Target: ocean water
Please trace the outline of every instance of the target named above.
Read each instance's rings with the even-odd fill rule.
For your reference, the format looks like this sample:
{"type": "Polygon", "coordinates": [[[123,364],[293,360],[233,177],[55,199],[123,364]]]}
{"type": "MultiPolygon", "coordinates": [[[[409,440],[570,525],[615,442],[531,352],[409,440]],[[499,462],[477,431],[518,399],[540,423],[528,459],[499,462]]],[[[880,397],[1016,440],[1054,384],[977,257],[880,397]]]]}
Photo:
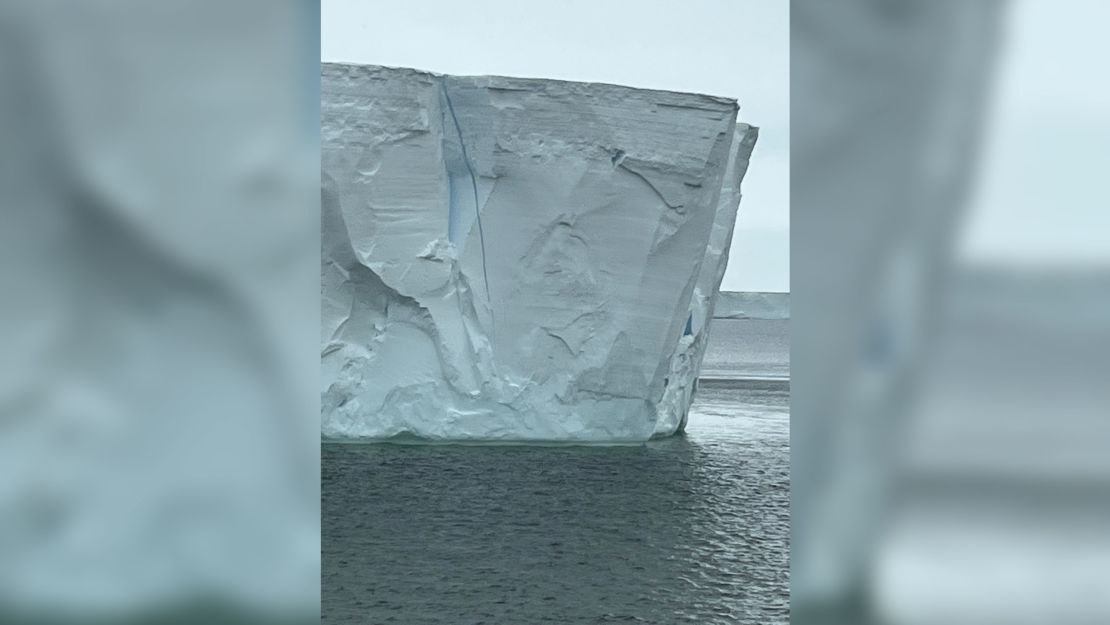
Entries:
{"type": "Polygon", "coordinates": [[[789,321],[773,319],[714,319],[710,327],[710,338],[702,366],[702,375],[709,377],[761,376],[789,377],[789,321]]]}
{"type": "MultiPolygon", "coordinates": [[[[714,380],[702,382],[686,434],[637,446],[426,446],[326,444],[322,451],[322,618],[329,623],[471,624],[598,623],[787,623],[789,612],[789,386],[777,381],[714,380]]],[[[734,348],[747,344],[740,335],[750,330],[766,342],[766,329],[741,324],[731,329],[727,339],[734,348]]],[[[785,348],[772,369],[745,368],[744,374],[775,375],[789,359],[785,348]]]]}

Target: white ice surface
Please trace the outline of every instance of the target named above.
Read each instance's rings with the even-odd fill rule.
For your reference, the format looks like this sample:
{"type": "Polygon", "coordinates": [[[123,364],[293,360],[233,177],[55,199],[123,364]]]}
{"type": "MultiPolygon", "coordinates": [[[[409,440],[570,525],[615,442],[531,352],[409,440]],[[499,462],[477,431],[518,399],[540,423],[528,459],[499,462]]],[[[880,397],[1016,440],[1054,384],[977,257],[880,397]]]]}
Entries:
{"type": "Polygon", "coordinates": [[[322,83],[323,244],[322,273],[322,427],[325,438],[366,439],[413,437],[442,440],[632,442],[679,431],[690,403],[716,294],[724,271],[739,198],[739,187],[757,132],[736,122],[737,103],[723,98],[604,85],[498,77],[456,77],[383,67],[324,64],[322,83]]]}

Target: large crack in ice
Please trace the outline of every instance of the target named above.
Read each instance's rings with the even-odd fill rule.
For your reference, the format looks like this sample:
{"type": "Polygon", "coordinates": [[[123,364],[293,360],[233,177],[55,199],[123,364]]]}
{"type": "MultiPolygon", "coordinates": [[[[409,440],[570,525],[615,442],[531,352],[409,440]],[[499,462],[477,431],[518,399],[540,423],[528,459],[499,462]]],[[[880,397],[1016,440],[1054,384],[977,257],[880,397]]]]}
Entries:
{"type": "Polygon", "coordinates": [[[646,175],[624,163],[628,160],[624,153],[620,152],[619,160],[614,156],[615,167],[630,173],[641,180],[669,209],[675,210],[681,213],[684,206],[684,204],[668,198],[646,175]]]}
{"type": "Polygon", "coordinates": [[[482,223],[477,178],[472,165],[461,129],[445,80],[441,79],[439,85],[456,134],[458,138],[463,159],[470,178],[473,194],[475,215],[479,236],[479,242],[481,253],[481,260],[485,293],[491,316],[493,312],[492,301],[490,294],[483,223],[482,223]]]}

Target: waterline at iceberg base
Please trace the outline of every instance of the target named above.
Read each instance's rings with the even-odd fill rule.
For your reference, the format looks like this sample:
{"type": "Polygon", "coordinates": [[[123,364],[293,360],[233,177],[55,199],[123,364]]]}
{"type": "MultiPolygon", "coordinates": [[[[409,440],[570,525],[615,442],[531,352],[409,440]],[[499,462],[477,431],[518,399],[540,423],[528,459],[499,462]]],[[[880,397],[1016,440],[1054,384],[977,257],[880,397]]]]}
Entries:
{"type": "Polygon", "coordinates": [[[446,441],[639,442],[681,431],[691,402],[735,222],[740,186],[758,130],[737,122],[737,103],[731,99],[600,84],[485,76],[461,77],[374,66],[322,65],[322,434],[328,440],[424,439],[446,441]]]}

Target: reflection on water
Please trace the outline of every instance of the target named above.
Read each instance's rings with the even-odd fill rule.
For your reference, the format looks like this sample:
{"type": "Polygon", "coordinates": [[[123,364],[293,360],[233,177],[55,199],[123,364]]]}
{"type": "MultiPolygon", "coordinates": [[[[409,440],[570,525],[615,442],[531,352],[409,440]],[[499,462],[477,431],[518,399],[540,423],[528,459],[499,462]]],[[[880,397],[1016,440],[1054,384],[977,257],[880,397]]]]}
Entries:
{"type": "Polygon", "coordinates": [[[420,446],[327,444],[323,450],[322,600],[324,621],[350,623],[703,623],[785,623],[788,619],[789,451],[788,394],[784,386],[745,387],[721,383],[702,386],[686,435],[630,447],[420,446]]]}

